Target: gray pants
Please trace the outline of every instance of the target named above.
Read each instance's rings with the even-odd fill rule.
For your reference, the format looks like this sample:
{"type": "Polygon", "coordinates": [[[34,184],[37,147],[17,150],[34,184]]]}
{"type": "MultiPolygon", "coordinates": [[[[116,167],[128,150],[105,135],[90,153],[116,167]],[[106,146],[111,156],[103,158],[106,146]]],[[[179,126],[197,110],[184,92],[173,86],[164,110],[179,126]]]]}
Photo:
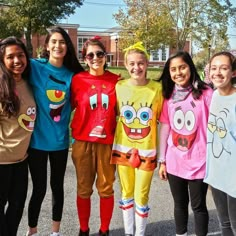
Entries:
{"type": "Polygon", "coordinates": [[[236,199],[221,191],[212,187],[212,193],[218,214],[218,218],[220,222],[220,226],[222,231],[222,236],[236,236],[236,199]]]}

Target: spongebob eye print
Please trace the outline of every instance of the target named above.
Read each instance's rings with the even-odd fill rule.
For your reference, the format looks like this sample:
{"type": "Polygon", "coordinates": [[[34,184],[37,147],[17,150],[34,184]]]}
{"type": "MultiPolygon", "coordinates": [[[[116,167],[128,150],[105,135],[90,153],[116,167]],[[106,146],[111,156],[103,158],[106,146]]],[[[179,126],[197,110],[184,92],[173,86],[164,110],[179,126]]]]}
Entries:
{"type": "MultiPolygon", "coordinates": [[[[173,127],[172,134],[173,144],[181,151],[187,151],[191,148],[194,141],[196,137],[197,131],[195,126],[196,122],[195,114],[194,114],[193,110],[190,110],[190,107],[187,111],[183,111],[181,107],[176,107],[175,110],[173,118],[173,127]]],[[[193,101],[190,103],[193,109],[194,109],[195,105],[193,101]]]]}
{"type": "Polygon", "coordinates": [[[50,116],[55,122],[59,122],[61,119],[61,113],[63,108],[66,101],[66,83],[57,79],[50,75],[46,90],[46,94],[49,100],[50,116]]]}
{"type": "Polygon", "coordinates": [[[36,116],[36,108],[34,107],[28,107],[27,112],[26,110],[26,114],[21,114],[18,118],[18,122],[20,126],[21,127],[27,131],[28,131],[32,132],[34,127],[36,116]]]}
{"type": "Polygon", "coordinates": [[[209,118],[208,125],[208,129],[212,135],[212,139],[211,142],[208,142],[208,145],[212,145],[211,146],[212,153],[215,158],[219,158],[220,156],[226,152],[227,153],[231,156],[231,152],[228,150],[224,141],[225,136],[226,138],[227,132],[225,124],[224,119],[227,119],[227,116],[230,110],[226,109],[226,108],[219,112],[219,116],[218,116],[214,114],[210,113],[209,118]]]}
{"type": "Polygon", "coordinates": [[[149,135],[151,128],[150,129],[152,119],[153,117],[153,113],[151,107],[152,106],[147,106],[147,104],[143,107],[141,103],[140,105],[141,107],[136,110],[133,106],[133,103],[129,105],[127,102],[127,105],[122,104],[124,105],[121,107],[121,115],[123,127],[126,134],[131,140],[139,140],[139,141],[145,138],[149,135]]]}

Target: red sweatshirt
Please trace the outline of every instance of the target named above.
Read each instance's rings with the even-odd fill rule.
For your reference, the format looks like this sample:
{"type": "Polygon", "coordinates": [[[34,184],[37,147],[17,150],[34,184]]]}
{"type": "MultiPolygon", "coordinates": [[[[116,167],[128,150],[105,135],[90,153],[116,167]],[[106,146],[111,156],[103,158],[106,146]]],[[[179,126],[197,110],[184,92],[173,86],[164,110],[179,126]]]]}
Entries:
{"type": "Polygon", "coordinates": [[[94,142],[105,144],[112,144],[116,125],[116,101],[115,86],[118,80],[118,75],[112,73],[107,70],[102,76],[96,76],[90,75],[88,71],[77,73],[72,79],[71,90],[71,99],[72,105],[75,110],[74,116],[71,124],[72,132],[72,137],[77,140],[83,141],[94,142]]]}

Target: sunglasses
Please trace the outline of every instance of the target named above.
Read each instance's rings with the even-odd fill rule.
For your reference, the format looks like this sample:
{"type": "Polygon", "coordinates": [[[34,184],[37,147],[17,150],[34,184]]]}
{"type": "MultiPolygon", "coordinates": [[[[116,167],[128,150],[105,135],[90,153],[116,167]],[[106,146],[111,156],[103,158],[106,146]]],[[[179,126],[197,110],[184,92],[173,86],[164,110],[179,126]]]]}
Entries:
{"type": "Polygon", "coordinates": [[[105,57],[106,53],[102,51],[98,51],[94,53],[93,52],[89,53],[84,57],[89,60],[95,59],[94,58],[96,54],[97,59],[98,58],[102,58],[105,57]]]}

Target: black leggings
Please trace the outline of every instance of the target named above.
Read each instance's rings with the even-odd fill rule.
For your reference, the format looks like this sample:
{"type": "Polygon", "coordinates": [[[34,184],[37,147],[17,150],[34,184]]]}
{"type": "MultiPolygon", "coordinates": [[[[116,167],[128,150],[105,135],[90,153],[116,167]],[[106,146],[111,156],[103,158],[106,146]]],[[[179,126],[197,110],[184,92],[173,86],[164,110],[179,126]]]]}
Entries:
{"type": "Polygon", "coordinates": [[[44,198],[46,193],[47,187],[47,169],[48,157],[50,164],[50,184],[52,192],[52,221],[61,221],[64,202],[64,178],[65,174],[68,155],[68,149],[57,151],[44,151],[31,148],[28,150],[29,156],[28,161],[29,165],[29,169],[31,174],[33,189],[28,209],[28,225],[32,228],[37,226],[41,207],[44,198]]]}
{"type": "Polygon", "coordinates": [[[16,236],[19,224],[22,217],[24,207],[27,194],[28,180],[28,170],[27,161],[25,160],[22,162],[14,164],[0,165],[0,236],[16,236]]]}
{"type": "Polygon", "coordinates": [[[209,219],[208,212],[206,204],[206,197],[208,186],[207,184],[203,182],[203,179],[189,180],[185,179],[169,174],[168,173],[168,178],[172,194],[174,201],[174,213],[176,228],[176,234],[183,234],[187,232],[188,214],[189,197],[190,195],[191,206],[193,211],[195,224],[195,232],[197,236],[206,236],[208,232],[208,223],[209,219]]]}

